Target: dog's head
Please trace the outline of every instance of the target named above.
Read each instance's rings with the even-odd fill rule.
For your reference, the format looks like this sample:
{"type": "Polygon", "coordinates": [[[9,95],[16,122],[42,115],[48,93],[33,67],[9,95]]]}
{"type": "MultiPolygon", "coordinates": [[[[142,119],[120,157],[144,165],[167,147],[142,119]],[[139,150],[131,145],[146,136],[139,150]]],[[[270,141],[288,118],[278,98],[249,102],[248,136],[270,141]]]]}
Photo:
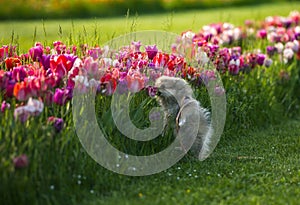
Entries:
{"type": "Polygon", "coordinates": [[[157,94],[159,98],[174,98],[176,99],[179,104],[183,98],[187,96],[188,97],[192,97],[192,90],[191,88],[186,81],[181,78],[165,76],[161,76],[163,77],[158,78],[155,83],[155,87],[157,88],[157,94]]]}

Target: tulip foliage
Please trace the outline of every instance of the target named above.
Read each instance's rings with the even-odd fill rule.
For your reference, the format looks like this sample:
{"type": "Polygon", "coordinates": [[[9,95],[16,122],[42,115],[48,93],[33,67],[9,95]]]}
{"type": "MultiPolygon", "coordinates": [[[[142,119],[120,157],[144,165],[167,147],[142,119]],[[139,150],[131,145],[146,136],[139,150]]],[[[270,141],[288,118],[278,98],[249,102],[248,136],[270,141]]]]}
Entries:
{"type": "MultiPolygon", "coordinates": [[[[156,90],[153,84],[157,78],[163,75],[180,77],[192,84],[197,98],[209,107],[209,101],[205,89],[209,82],[216,79],[217,74],[221,76],[224,86],[217,84],[214,89],[217,95],[226,95],[228,107],[226,129],[246,128],[279,120],[278,116],[290,116],[295,110],[299,101],[299,70],[300,50],[299,46],[300,38],[300,12],[294,11],[287,17],[268,17],[261,22],[246,21],[244,27],[237,27],[229,23],[217,23],[204,26],[199,32],[187,31],[182,32],[179,39],[171,45],[169,53],[161,50],[158,45],[148,45],[138,41],[132,41],[130,45],[114,50],[107,46],[81,46],[79,50],[76,45],[66,45],[60,41],[56,41],[50,47],[38,42],[26,53],[20,54],[14,45],[3,45],[0,49],[0,64],[1,118],[9,121],[13,121],[21,127],[25,127],[34,122],[34,118],[40,118],[39,122],[52,127],[56,136],[71,124],[70,115],[66,114],[70,107],[75,90],[84,93],[94,90],[101,100],[98,110],[104,108],[100,113],[104,114],[112,96],[115,92],[125,93],[129,92],[138,94],[144,93],[146,99],[150,99],[156,95],[156,90]],[[208,64],[215,69],[205,69],[208,64]],[[184,50],[190,50],[188,54],[184,55],[184,50]]],[[[25,155],[21,155],[14,160],[15,167],[20,168],[26,167],[29,162],[25,155]]]]}

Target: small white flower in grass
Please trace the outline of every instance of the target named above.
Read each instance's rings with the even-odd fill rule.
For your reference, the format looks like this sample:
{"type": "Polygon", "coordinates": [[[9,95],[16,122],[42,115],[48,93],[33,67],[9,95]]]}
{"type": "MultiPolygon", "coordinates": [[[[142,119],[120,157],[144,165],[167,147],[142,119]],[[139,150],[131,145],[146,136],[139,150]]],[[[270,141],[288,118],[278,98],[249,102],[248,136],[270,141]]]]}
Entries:
{"type": "Polygon", "coordinates": [[[180,180],[180,177],[178,175],[177,180],[180,180]]]}
{"type": "Polygon", "coordinates": [[[138,169],[135,167],[128,167],[128,170],[135,171],[138,169]]]}
{"type": "Polygon", "coordinates": [[[53,190],[55,189],[55,186],[54,185],[50,185],[50,189],[53,190]]]}
{"type": "Polygon", "coordinates": [[[120,164],[116,164],[116,167],[120,167],[120,164]]]}
{"type": "Polygon", "coordinates": [[[77,183],[79,186],[81,184],[81,180],[78,180],[77,183]]]}
{"type": "Polygon", "coordinates": [[[94,190],[90,190],[90,193],[93,194],[94,194],[94,190]]]}

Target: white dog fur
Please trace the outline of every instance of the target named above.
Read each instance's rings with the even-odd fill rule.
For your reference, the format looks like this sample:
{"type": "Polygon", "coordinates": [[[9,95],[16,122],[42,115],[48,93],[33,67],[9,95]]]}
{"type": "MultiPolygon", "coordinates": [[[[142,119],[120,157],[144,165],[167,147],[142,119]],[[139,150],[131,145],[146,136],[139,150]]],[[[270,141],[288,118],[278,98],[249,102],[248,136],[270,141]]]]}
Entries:
{"type": "Polygon", "coordinates": [[[191,150],[194,154],[198,155],[199,160],[203,160],[207,158],[210,152],[209,146],[213,132],[213,130],[209,121],[209,112],[204,108],[202,108],[199,102],[193,98],[193,92],[190,86],[186,81],[181,78],[174,77],[162,76],[155,81],[155,86],[158,90],[157,98],[159,103],[162,107],[164,111],[164,128],[170,127],[169,128],[174,130],[175,135],[178,134],[180,129],[189,130],[198,128],[198,132],[194,143],[191,148],[191,150]],[[199,118],[199,124],[192,123],[198,121],[199,118]]]}

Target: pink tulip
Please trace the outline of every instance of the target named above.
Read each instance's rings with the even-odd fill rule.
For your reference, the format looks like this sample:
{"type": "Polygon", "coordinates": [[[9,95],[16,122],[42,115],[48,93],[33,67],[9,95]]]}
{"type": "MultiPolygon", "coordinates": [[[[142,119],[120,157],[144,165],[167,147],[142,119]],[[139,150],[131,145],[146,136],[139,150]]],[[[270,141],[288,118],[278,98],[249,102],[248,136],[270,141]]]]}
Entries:
{"type": "Polygon", "coordinates": [[[262,30],[258,30],[256,35],[258,38],[262,38],[263,39],[267,37],[267,31],[264,29],[260,29],[262,30]]]}
{"type": "Polygon", "coordinates": [[[215,93],[217,96],[221,96],[225,94],[225,92],[224,88],[220,86],[216,86],[215,89],[215,93]]]}
{"type": "Polygon", "coordinates": [[[145,83],[144,78],[141,74],[137,73],[134,73],[130,75],[127,75],[126,79],[128,83],[128,90],[131,92],[135,93],[139,91],[144,88],[145,83]]]}
{"type": "Polygon", "coordinates": [[[4,110],[10,109],[10,104],[5,101],[3,101],[1,105],[1,112],[3,113],[6,111],[4,110]]]}

